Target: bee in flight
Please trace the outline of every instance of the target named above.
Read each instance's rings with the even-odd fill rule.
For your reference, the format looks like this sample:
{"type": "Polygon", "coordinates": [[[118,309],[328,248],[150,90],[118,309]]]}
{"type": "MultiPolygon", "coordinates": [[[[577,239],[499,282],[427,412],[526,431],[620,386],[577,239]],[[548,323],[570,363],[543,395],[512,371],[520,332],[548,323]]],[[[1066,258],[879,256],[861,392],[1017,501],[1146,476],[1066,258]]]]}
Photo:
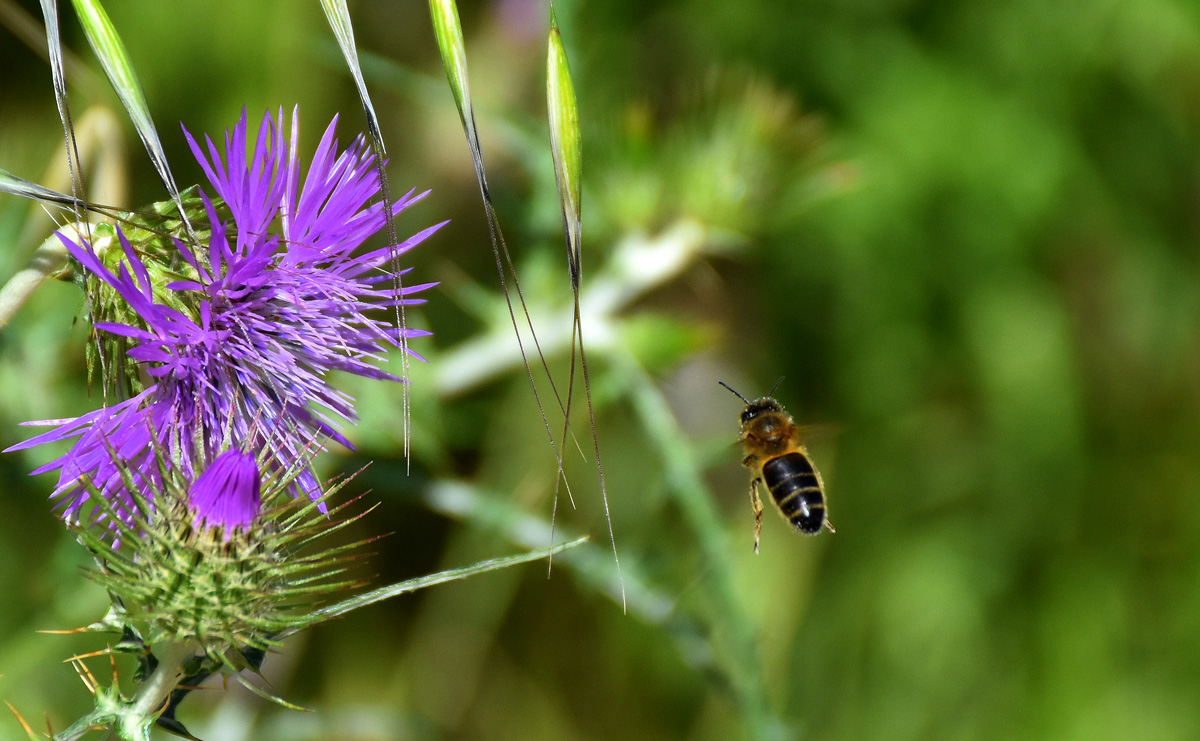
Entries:
{"type": "Polygon", "coordinates": [[[758,552],[763,508],[758,491],[758,484],[764,484],[784,518],[806,535],[817,535],[823,527],[834,533],[834,529],[828,520],[822,478],[809,458],[800,436],[800,428],[782,406],[771,396],[750,400],[723,382],[718,382],[745,403],[740,416],[740,441],[745,455],[741,463],[753,473],[750,494],[755,517],[754,551],[758,552]]]}

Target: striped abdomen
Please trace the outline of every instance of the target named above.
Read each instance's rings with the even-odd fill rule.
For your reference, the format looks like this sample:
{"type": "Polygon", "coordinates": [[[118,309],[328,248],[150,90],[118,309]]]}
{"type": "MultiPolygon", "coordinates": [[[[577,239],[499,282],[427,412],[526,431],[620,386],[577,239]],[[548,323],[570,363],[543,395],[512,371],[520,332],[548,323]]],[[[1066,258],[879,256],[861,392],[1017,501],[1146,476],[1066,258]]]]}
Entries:
{"type": "Polygon", "coordinates": [[[804,453],[796,451],[768,460],[762,467],[762,479],[785,518],[805,534],[816,535],[824,524],[826,511],[821,482],[815,468],[804,453]]]}

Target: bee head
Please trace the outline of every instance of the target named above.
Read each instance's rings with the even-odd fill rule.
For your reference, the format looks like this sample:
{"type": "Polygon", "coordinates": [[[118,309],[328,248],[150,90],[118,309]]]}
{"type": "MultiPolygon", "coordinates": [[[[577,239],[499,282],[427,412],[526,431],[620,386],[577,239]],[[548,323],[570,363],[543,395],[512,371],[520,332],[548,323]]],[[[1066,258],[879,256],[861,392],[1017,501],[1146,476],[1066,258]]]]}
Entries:
{"type": "Polygon", "coordinates": [[[743,426],[747,424],[759,416],[769,412],[778,413],[783,411],[782,407],[773,397],[764,397],[748,402],[745,406],[740,417],[740,421],[743,426]]]}

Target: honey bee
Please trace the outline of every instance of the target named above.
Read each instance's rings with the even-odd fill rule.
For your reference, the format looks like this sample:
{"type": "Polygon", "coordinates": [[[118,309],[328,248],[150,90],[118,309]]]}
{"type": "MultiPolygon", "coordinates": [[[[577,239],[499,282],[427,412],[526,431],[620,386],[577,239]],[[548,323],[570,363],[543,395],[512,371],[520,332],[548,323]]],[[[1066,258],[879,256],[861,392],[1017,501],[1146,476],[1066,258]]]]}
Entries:
{"type": "Polygon", "coordinates": [[[823,483],[820,474],[811,461],[801,440],[800,429],[791,416],[771,395],[750,401],[724,382],[718,382],[746,403],[741,413],[739,441],[745,454],[741,464],[752,471],[750,494],[755,518],[754,551],[758,552],[763,508],[758,491],[758,484],[764,484],[784,518],[802,533],[815,537],[824,526],[831,532],[836,531],[828,520],[823,483]]]}

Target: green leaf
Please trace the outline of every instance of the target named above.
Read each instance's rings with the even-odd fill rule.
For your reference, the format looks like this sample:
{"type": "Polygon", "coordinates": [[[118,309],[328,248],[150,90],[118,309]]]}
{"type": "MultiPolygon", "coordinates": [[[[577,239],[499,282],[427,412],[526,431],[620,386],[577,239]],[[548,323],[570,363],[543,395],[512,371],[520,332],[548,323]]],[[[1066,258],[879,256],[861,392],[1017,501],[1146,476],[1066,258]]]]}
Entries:
{"type": "MultiPolygon", "coordinates": [[[[496,217],[487,181],[482,151],[479,141],[468,78],[465,43],[455,0],[430,0],[430,9],[436,39],[443,64],[468,142],[492,235],[493,247],[502,284],[505,278],[500,259],[502,253],[513,274],[512,280],[518,282],[496,217]]],[[[516,290],[520,294],[519,283],[516,290]]],[[[508,295],[505,287],[506,300],[508,295]]]]}
{"type": "MultiPolygon", "coordinates": [[[[487,183],[482,153],[478,138],[467,76],[465,44],[455,0],[429,0],[436,38],[444,66],[467,138],[484,204],[496,264],[518,347],[549,441],[559,465],[556,483],[564,481],[561,450],[565,448],[568,436],[574,379],[575,357],[573,353],[564,399],[554,381],[540,347],[510,254],[501,231],[487,183]],[[506,266],[524,318],[555,400],[564,416],[561,443],[556,443],[535,382],[508,287],[506,266]]],[[[602,497],[608,522],[615,561],[619,565],[601,464],[590,397],[590,385],[583,347],[579,302],[579,272],[578,243],[580,231],[578,180],[580,167],[578,117],[575,111],[574,94],[566,68],[565,54],[560,63],[554,63],[550,91],[552,120],[558,114],[561,124],[552,123],[552,128],[567,133],[555,156],[557,170],[561,159],[564,174],[559,176],[560,193],[565,188],[576,193],[573,204],[563,204],[568,236],[568,260],[575,305],[571,347],[578,340],[592,430],[593,446],[602,497]],[[562,105],[567,98],[570,106],[562,105]]],[[[561,39],[558,44],[561,55],[561,39]]]]}
{"type": "Polygon", "coordinates": [[[14,175],[0,168],[0,192],[71,209],[80,204],[76,198],[47,188],[14,175]]]}
{"type": "Polygon", "coordinates": [[[436,39],[450,86],[459,112],[473,162],[488,224],[493,253],[510,321],[530,386],[552,449],[561,466],[561,455],[552,433],[542,400],[535,381],[513,300],[508,287],[510,282],[514,289],[522,317],[555,400],[566,417],[566,410],[540,346],[513,261],[502,232],[487,182],[482,150],[479,141],[471,99],[467,73],[465,43],[455,0],[430,0],[430,8],[436,39]]]}
{"type": "MultiPolygon", "coordinates": [[[[41,0],[41,6],[46,29],[48,54],[52,72],[52,82],[57,106],[64,131],[68,167],[70,172],[73,195],[78,199],[82,193],[82,188],[78,149],[75,140],[74,129],[67,96],[59,20],[56,0],[41,0]]],[[[82,213],[77,205],[75,211],[76,221],[82,221],[82,213]]]]}
{"type": "Polygon", "coordinates": [[[582,153],[577,102],[563,43],[552,5],[551,4],[547,65],[547,102],[552,156],[563,214],[568,256],[572,285],[578,287],[580,278],[581,220],[581,185],[582,153]]]}
{"type": "MultiPolygon", "coordinates": [[[[378,119],[365,83],[359,60],[351,22],[345,0],[321,0],[322,7],[355,83],[367,120],[368,127],[378,146],[377,155],[386,153],[378,123],[378,119]]],[[[378,164],[382,165],[381,159],[378,164]]]]}
{"type": "MultiPolygon", "coordinates": [[[[390,258],[394,265],[399,255],[396,248],[397,236],[390,185],[384,168],[386,149],[376,113],[365,83],[354,38],[353,30],[345,0],[321,0],[322,7],[356,85],[370,134],[383,205],[387,244],[392,245],[390,258]]],[[[405,459],[409,459],[410,445],[411,399],[407,383],[402,388],[402,417],[405,459]]],[[[402,374],[403,378],[410,378],[409,357],[407,350],[407,333],[400,332],[402,374]]],[[[402,329],[407,327],[405,304],[401,302],[395,306],[395,319],[402,329]]],[[[394,293],[401,296],[403,287],[400,268],[396,265],[392,273],[394,293]]]]}
{"type": "MultiPolygon", "coordinates": [[[[518,555],[487,560],[467,567],[442,572],[401,582],[371,591],[315,611],[311,616],[311,623],[320,622],[340,616],[354,610],[403,594],[423,588],[541,559],[583,544],[589,539],[585,536],[566,543],[518,555]]],[[[281,634],[279,638],[286,637],[296,630],[289,630],[281,634]]]]}
{"type": "MultiPolygon", "coordinates": [[[[581,182],[582,154],[577,103],[565,51],[551,1],[547,65],[547,102],[552,155],[563,214],[569,276],[574,296],[571,361],[568,378],[562,444],[565,449],[570,426],[570,413],[574,388],[577,347],[590,426],[592,431],[593,452],[614,558],[619,574],[620,568],[602,465],[585,350],[580,305],[581,279],[581,182]]],[[[558,475],[562,479],[561,457],[558,475]]]]}
{"type": "MultiPolygon", "coordinates": [[[[455,0],[430,0],[430,8],[436,39],[449,83],[464,127],[467,131],[468,138],[472,137],[474,130],[474,118],[467,74],[465,43],[455,0]]],[[[471,146],[473,153],[478,148],[474,142],[471,146]]]]}
{"type": "MultiPolygon", "coordinates": [[[[166,188],[182,214],[185,210],[146,102],[145,97],[126,50],[110,19],[98,0],[71,0],[90,44],[118,96],[130,117],[148,153],[166,188]]],[[[185,217],[185,224],[192,241],[196,241],[191,228],[185,217]]]]}

